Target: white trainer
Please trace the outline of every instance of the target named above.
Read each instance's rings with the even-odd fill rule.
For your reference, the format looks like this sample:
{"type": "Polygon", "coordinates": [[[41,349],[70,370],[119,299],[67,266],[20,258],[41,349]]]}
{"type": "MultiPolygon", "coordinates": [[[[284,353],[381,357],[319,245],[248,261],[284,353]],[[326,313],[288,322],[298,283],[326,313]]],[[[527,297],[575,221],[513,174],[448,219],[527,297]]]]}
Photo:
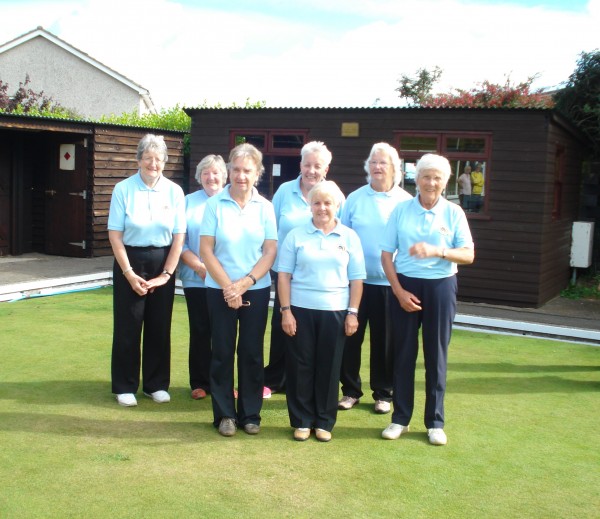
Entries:
{"type": "Polygon", "coordinates": [[[399,438],[403,434],[409,432],[409,425],[405,426],[398,424],[392,423],[386,427],[382,432],[381,436],[385,439],[394,440],[399,438]]]}
{"type": "Polygon", "coordinates": [[[117,394],[116,397],[118,404],[122,406],[129,407],[137,406],[137,401],[135,395],[131,393],[127,393],[123,394],[117,394]]]}
{"type": "Polygon", "coordinates": [[[435,445],[447,445],[447,437],[443,429],[439,428],[429,428],[428,431],[428,436],[430,444],[435,445]]]}
{"type": "Polygon", "coordinates": [[[154,402],[159,403],[166,403],[170,402],[170,396],[167,391],[161,390],[154,392],[149,394],[149,393],[144,392],[145,395],[151,398],[154,402]]]}
{"type": "Polygon", "coordinates": [[[391,409],[391,405],[390,402],[382,400],[377,400],[374,404],[374,412],[378,414],[385,414],[389,413],[391,409]]]}

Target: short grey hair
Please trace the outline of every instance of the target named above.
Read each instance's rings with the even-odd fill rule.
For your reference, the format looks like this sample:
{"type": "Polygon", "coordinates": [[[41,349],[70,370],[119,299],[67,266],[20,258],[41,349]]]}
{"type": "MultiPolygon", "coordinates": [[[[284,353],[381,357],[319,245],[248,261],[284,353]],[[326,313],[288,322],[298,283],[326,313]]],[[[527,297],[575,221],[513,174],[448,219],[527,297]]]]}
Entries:
{"type": "Polygon", "coordinates": [[[263,155],[256,147],[248,143],[242,143],[235,147],[230,152],[227,167],[228,171],[231,171],[233,162],[239,158],[250,158],[255,164],[257,169],[258,175],[255,185],[259,182],[262,175],[265,169],[262,162],[263,155]]]}
{"type": "Polygon", "coordinates": [[[195,180],[201,185],[201,175],[204,170],[214,165],[218,170],[222,177],[222,183],[224,186],[227,182],[227,168],[224,160],[221,155],[209,154],[202,159],[196,167],[195,180]]]}
{"type": "Polygon", "coordinates": [[[163,155],[163,161],[166,162],[168,161],[167,147],[163,136],[151,134],[146,134],[140,141],[138,145],[136,157],[138,161],[142,160],[143,154],[147,151],[155,151],[163,155]]]}
{"type": "Polygon", "coordinates": [[[320,141],[312,141],[305,144],[301,150],[301,160],[304,161],[306,155],[313,153],[318,153],[324,161],[326,166],[329,166],[332,160],[332,154],[325,144],[320,141]]]}
{"type": "Polygon", "coordinates": [[[339,208],[341,201],[344,197],[343,193],[338,186],[334,181],[327,180],[323,180],[314,186],[309,192],[307,196],[308,201],[311,205],[314,198],[319,195],[323,195],[328,197],[332,199],[336,204],[339,208]]]}
{"type": "Polygon", "coordinates": [[[370,184],[371,178],[369,163],[375,153],[382,152],[388,155],[391,161],[394,172],[394,185],[399,185],[402,179],[403,174],[401,164],[401,160],[396,149],[387,143],[383,142],[373,144],[369,157],[365,160],[364,169],[367,174],[367,183],[370,184]]]}
{"type": "Polygon", "coordinates": [[[451,167],[448,159],[442,156],[434,154],[425,154],[419,160],[416,165],[415,174],[415,182],[419,179],[421,173],[430,170],[435,170],[442,174],[444,182],[446,185],[451,175],[451,167]]]}

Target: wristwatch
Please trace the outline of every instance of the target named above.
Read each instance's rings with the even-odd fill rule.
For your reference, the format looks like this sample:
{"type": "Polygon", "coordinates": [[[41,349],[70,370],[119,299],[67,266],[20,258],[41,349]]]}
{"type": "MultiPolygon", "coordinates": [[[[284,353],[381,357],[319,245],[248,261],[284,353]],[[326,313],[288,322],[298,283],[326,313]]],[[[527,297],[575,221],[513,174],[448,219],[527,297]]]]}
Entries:
{"type": "Polygon", "coordinates": [[[290,310],[290,306],[283,306],[281,307],[280,308],[280,312],[283,313],[285,311],[290,310]]]}
{"type": "Polygon", "coordinates": [[[166,274],[168,276],[170,277],[168,278],[172,277],[172,274],[170,273],[165,269],[166,270],[163,270],[162,274],[166,274]]]}

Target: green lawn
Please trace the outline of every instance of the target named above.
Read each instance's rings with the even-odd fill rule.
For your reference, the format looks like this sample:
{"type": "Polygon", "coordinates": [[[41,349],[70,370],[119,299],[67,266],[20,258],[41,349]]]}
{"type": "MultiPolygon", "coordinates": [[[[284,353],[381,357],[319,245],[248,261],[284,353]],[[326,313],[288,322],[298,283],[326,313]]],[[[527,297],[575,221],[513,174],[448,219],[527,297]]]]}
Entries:
{"type": "MultiPolygon", "coordinates": [[[[264,402],[262,432],[255,438],[240,432],[233,438],[221,438],[213,428],[210,400],[191,401],[187,381],[187,318],[184,299],[177,296],[174,313],[171,404],[159,405],[140,395],[138,408],[119,408],[110,391],[111,289],[93,291],[0,304],[0,519],[44,517],[178,518],[185,517],[416,517],[540,517],[600,517],[600,464],[598,444],[600,389],[600,350],[595,347],[518,337],[456,331],[450,350],[448,390],[446,402],[448,446],[429,446],[422,421],[423,371],[419,370],[416,412],[409,434],[394,442],[379,438],[390,417],[373,414],[370,391],[357,408],[339,414],[331,443],[293,442],[283,394],[264,402]]],[[[368,356],[364,355],[363,380],[368,382],[368,356]]]]}

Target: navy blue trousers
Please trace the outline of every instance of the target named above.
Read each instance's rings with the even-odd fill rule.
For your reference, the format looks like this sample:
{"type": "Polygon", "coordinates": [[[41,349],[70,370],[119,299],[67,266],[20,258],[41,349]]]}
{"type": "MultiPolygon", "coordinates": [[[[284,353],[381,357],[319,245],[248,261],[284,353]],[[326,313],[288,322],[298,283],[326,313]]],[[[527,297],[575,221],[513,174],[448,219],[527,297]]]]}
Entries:
{"type": "Polygon", "coordinates": [[[353,398],[360,398],[363,394],[361,387],[360,369],[361,365],[361,349],[368,322],[370,331],[370,384],[373,399],[392,402],[393,354],[390,311],[390,298],[394,297],[389,286],[383,286],[364,283],[362,297],[358,312],[358,331],[351,336],[346,337],[340,377],[342,393],[353,398]]]}
{"type": "Polygon", "coordinates": [[[411,278],[398,274],[398,280],[404,289],[414,294],[421,302],[422,310],[417,312],[407,312],[402,309],[396,297],[392,297],[391,306],[394,349],[393,398],[394,409],[391,422],[408,426],[412,417],[414,406],[415,372],[419,346],[419,331],[422,327],[422,338],[425,369],[425,384],[426,388],[424,422],[426,428],[444,428],[444,399],[446,387],[447,355],[456,308],[457,281],[455,276],[439,279],[429,279],[411,278]]]}
{"type": "Polygon", "coordinates": [[[230,308],[224,300],[222,289],[207,288],[207,296],[212,334],[212,356],[210,368],[210,384],[213,413],[213,422],[216,427],[224,417],[232,418],[242,426],[250,423],[260,424],[260,413],[263,401],[264,369],[263,343],[268,314],[268,305],[270,297],[270,287],[261,289],[249,290],[242,295],[244,301],[250,302],[250,306],[243,306],[236,310],[230,308]],[[237,408],[233,393],[234,385],[234,368],[237,342],[238,397],[237,408]]]}
{"type": "Polygon", "coordinates": [[[188,354],[190,388],[193,389],[201,388],[210,393],[210,381],[211,343],[211,330],[210,321],[206,296],[207,289],[199,287],[189,287],[184,290],[188,313],[190,337],[189,338],[189,356],[188,354]]]}
{"type": "Polygon", "coordinates": [[[274,304],[271,321],[271,334],[269,356],[269,362],[265,369],[265,385],[274,391],[280,392],[285,390],[286,374],[286,350],[287,336],[283,330],[281,323],[282,317],[280,311],[280,306],[277,283],[277,272],[272,271],[272,276],[275,292],[274,304]]]}
{"type": "Polygon", "coordinates": [[[291,306],[297,325],[296,335],[288,338],[288,349],[286,354],[287,388],[286,393],[290,425],[295,428],[320,428],[330,432],[336,423],[339,389],[339,377],[345,337],[344,327],[346,311],[331,311],[315,310],[291,306]]]}

